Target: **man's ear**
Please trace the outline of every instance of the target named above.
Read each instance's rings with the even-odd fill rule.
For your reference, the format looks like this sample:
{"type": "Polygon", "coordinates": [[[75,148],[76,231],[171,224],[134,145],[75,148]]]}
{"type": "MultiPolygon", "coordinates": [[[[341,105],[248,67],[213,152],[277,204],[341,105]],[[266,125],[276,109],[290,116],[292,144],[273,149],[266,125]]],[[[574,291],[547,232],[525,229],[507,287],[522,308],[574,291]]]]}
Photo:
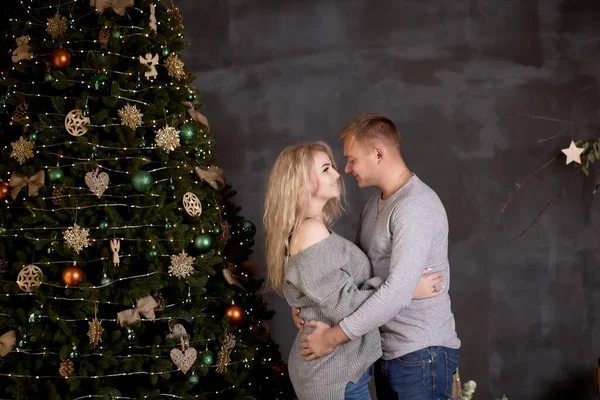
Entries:
{"type": "Polygon", "coordinates": [[[384,152],[383,148],[379,147],[374,147],[373,152],[374,150],[377,161],[378,165],[380,163],[384,156],[384,152]]]}

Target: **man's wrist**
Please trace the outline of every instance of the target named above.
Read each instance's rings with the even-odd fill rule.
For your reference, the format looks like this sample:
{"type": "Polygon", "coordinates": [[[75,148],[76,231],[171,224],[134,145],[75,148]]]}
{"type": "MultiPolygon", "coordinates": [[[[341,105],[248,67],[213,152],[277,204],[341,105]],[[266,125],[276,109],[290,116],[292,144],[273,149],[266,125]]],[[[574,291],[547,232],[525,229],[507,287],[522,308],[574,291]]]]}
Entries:
{"type": "Polygon", "coordinates": [[[334,325],[329,331],[329,345],[332,347],[336,347],[339,345],[349,341],[350,340],[348,337],[340,327],[339,325],[334,325]]]}

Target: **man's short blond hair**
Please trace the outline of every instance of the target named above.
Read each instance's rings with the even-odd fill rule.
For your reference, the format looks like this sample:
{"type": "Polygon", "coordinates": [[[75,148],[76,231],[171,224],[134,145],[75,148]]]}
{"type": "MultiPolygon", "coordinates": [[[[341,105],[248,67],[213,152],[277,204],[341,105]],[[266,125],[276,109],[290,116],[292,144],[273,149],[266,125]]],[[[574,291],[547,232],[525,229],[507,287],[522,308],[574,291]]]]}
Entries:
{"type": "Polygon", "coordinates": [[[374,113],[367,113],[359,116],[350,121],[342,130],[340,136],[340,140],[352,136],[361,142],[374,145],[381,145],[381,144],[395,148],[401,153],[401,137],[394,123],[388,118],[382,115],[374,113]]]}

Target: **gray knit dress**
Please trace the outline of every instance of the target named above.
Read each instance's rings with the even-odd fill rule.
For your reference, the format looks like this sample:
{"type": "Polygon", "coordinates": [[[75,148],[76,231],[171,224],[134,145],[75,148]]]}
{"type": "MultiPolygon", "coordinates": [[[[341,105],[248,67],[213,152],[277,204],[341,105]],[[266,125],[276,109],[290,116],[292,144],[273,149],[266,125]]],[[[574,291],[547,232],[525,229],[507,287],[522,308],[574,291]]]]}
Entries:
{"type": "MultiPolygon", "coordinates": [[[[367,256],[353,243],[332,232],[328,237],[319,242],[288,258],[285,268],[285,278],[283,293],[289,305],[301,309],[301,316],[305,321],[318,320],[333,326],[350,314],[368,298],[384,282],[379,278],[371,278],[371,268],[367,256]]],[[[382,354],[379,331],[375,329],[363,336],[339,346],[330,355],[308,362],[299,354],[300,348],[296,345],[292,346],[288,360],[290,377],[299,400],[343,400],[346,385],[350,382],[356,382],[382,354]]],[[[295,344],[299,343],[301,332],[296,335],[295,344]]],[[[314,328],[306,327],[304,332],[309,333],[314,328]]]]}

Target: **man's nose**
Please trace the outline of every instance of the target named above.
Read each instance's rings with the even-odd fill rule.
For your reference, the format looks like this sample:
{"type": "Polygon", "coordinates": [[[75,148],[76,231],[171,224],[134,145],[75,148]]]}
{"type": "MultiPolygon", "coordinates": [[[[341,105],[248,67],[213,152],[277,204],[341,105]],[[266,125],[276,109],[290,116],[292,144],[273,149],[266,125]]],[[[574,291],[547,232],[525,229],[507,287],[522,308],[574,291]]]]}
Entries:
{"type": "Polygon", "coordinates": [[[349,174],[351,170],[350,165],[347,161],[344,171],[345,173],[349,174]]]}

